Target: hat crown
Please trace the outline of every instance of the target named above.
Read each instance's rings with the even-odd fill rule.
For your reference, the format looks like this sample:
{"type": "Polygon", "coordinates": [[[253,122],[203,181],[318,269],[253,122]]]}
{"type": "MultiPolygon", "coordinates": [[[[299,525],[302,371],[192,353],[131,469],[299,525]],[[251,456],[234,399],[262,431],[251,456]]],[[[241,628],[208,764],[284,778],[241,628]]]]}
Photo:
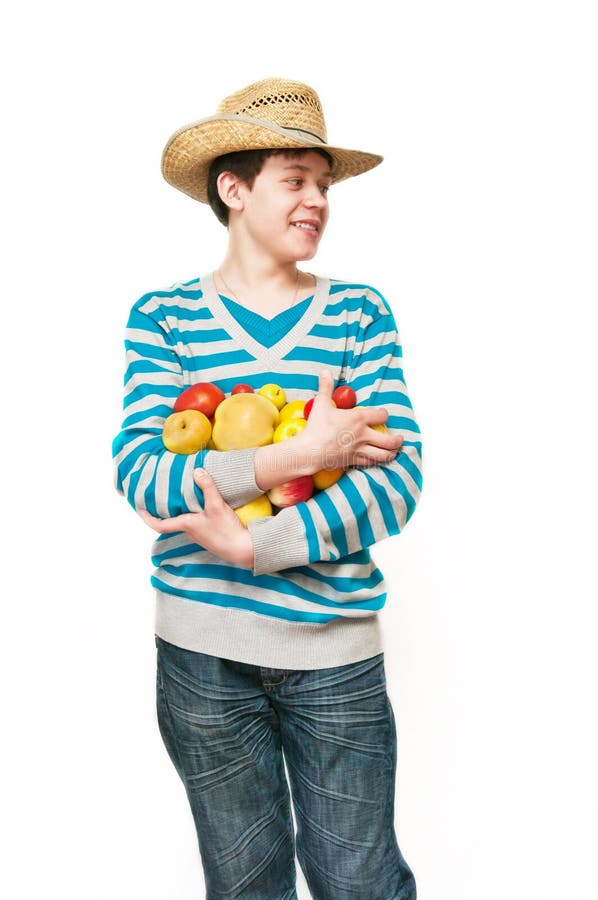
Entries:
{"type": "Polygon", "coordinates": [[[279,127],[298,129],[310,132],[321,139],[323,143],[327,143],[327,135],[321,103],[317,94],[312,88],[303,83],[280,78],[267,78],[250,85],[224,99],[218,107],[218,113],[249,116],[264,121],[268,121],[279,127]]]}

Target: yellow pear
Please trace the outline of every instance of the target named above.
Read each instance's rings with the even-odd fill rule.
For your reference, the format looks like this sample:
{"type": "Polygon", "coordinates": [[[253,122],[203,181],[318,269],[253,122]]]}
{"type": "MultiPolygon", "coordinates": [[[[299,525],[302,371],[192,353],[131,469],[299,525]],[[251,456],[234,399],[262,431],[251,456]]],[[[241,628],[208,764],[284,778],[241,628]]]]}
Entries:
{"type": "Polygon", "coordinates": [[[275,405],[268,399],[262,395],[254,393],[240,393],[228,397],[219,404],[215,411],[212,438],[215,448],[221,451],[262,446],[271,443],[275,429],[279,421],[279,412],[275,405]]]}

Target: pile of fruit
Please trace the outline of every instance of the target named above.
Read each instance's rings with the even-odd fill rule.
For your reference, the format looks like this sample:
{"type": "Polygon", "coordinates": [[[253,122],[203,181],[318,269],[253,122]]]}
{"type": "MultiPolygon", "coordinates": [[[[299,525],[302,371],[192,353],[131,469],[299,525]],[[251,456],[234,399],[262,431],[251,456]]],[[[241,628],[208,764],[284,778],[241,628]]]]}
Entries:
{"type": "MultiPolygon", "coordinates": [[[[236,384],[228,399],[221,389],[212,383],[200,382],[185,389],[176,400],[173,413],[167,417],[163,425],[162,440],[167,450],[181,454],[192,454],[204,449],[224,451],[257,447],[286,440],[300,433],[306,426],[314,399],[287,401],[284,390],[276,384],[266,384],[257,391],[247,384],[236,384]]],[[[344,472],[343,468],[322,470],[312,475],[300,476],[271,489],[261,496],[234,510],[244,525],[251,519],[274,515],[281,509],[309,499],[315,491],[322,490],[335,483],[344,472]]],[[[338,385],[332,396],[333,403],[338,408],[348,409],[356,406],[356,393],[349,385],[338,385]]],[[[382,431],[388,430],[385,425],[371,426],[382,431]]]]}

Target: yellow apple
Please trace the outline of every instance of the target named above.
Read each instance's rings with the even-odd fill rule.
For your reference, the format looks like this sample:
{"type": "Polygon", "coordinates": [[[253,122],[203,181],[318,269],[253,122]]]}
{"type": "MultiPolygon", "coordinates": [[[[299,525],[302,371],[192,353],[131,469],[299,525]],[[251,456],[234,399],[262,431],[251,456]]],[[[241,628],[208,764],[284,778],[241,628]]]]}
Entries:
{"type": "Polygon", "coordinates": [[[271,503],[267,495],[264,494],[233,510],[246,528],[247,522],[262,517],[272,516],[273,512],[271,503]]]}
{"type": "Polygon", "coordinates": [[[169,451],[180,454],[193,454],[206,447],[210,440],[212,431],[209,419],[199,410],[189,409],[173,413],[166,418],[163,427],[162,438],[164,445],[169,451]]]}
{"type": "Polygon", "coordinates": [[[300,433],[305,428],[307,424],[306,420],[298,418],[292,418],[282,421],[276,428],[273,435],[272,443],[276,443],[293,437],[300,433]]]}
{"type": "Polygon", "coordinates": [[[344,468],[337,468],[335,469],[321,470],[312,475],[314,486],[317,490],[323,490],[335,483],[340,479],[345,470],[344,468]]]}
{"type": "Polygon", "coordinates": [[[290,419],[304,419],[304,409],[307,401],[303,400],[295,400],[285,404],[280,411],[280,422],[290,419]]]}
{"type": "Polygon", "coordinates": [[[278,385],[272,383],[268,383],[259,389],[257,393],[269,399],[276,407],[279,412],[286,403],[286,396],[284,390],[278,385]]]}

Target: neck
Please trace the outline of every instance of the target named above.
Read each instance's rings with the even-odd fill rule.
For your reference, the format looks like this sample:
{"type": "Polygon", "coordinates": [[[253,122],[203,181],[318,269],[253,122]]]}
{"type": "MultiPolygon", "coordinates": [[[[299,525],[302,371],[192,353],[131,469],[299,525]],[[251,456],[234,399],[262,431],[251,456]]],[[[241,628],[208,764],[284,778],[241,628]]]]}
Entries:
{"type": "MultiPolygon", "coordinates": [[[[265,252],[263,246],[249,233],[236,227],[236,223],[231,223],[229,230],[229,241],[226,255],[218,268],[227,282],[238,290],[250,293],[254,291],[276,293],[295,289],[297,282],[298,272],[296,259],[281,258],[265,252]]],[[[308,276],[299,273],[299,284],[310,283],[312,279],[308,276]]]]}
{"type": "Polygon", "coordinates": [[[249,260],[227,254],[218,269],[229,284],[234,285],[240,290],[251,292],[258,290],[284,291],[294,288],[297,283],[299,273],[295,262],[291,262],[285,265],[275,264],[271,261],[253,258],[249,260]]]}

